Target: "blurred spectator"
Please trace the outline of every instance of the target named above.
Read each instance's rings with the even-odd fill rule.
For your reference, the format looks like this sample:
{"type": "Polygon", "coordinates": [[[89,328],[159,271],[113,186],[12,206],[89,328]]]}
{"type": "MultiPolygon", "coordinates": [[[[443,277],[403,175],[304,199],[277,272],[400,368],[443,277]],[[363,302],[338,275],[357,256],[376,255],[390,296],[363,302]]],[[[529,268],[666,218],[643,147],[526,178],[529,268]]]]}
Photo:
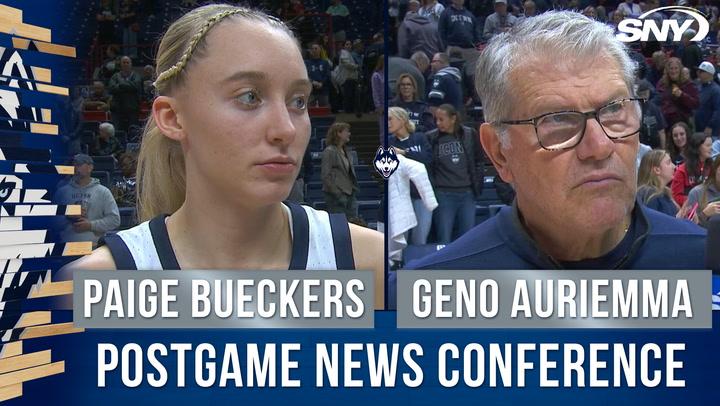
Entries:
{"type": "Polygon", "coordinates": [[[691,189],[704,181],[708,174],[711,164],[711,154],[712,138],[702,133],[696,133],[689,138],[685,152],[685,160],[677,169],[672,180],[671,188],[674,200],[682,207],[685,203],[688,194],[691,189]]]}
{"type": "Polygon", "coordinates": [[[117,129],[127,132],[131,125],[137,125],[140,105],[140,97],[142,93],[142,80],[140,76],[132,70],[132,59],[126,55],[121,58],[121,71],[113,75],[109,82],[108,88],[112,98],[111,108],[113,121],[117,129]]]}
{"type": "Polygon", "coordinates": [[[311,43],[310,48],[310,58],[305,60],[308,76],[312,83],[313,89],[309,103],[312,106],[316,105],[324,106],[328,105],[330,78],[331,67],[328,61],[322,58],[320,45],[316,43],[311,43]]]}
{"type": "Polygon", "coordinates": [[[378,58],[376,66],[371,78],[371,83],[372,97],[375,109],[375,113],[378,114],[380,141],[381,146],[385,144],[385,132],[384,113],[386,109],[385,98],[385,88],[386,90],[385,82],[384,57],[378,58]]]}
{"type": "Polygon", "coordinates": [[[434,118],[427,103],[418,99],[418,92],[416,82],[412,75],[403,72],[398,79],[397,86],[396,97],[390,101],[391,106],[396,106],[405,110],[409,117],[409,120],[418,132],[426,132],[435,128],[434,118]]]}
{"type": "Polygon", "coordinates": [[[137,15],[140,11],[136,0],[122,0],[120,7],[119,15],[123,31],[123,53],[132,57],[137,57],[137,35],[140,30],[140,25],[138,21],[137,15]]]}
{"type": "Polygon", "coordinates": [[[637,18],[642,12],[640,5],[634,3],[634,0],[626,0],[617,6],[617,10],[621,11],[627,17],[633,18],[637,18]]]}
{"type": "Polygon", "coordinates": [[[700,85],[699,106],[695,113],[695,126],[697,131],[701,131],[708,135],[710,135],[716,139],[720,134],[720,86],[713,79],[715,75],[715,68],[712,63],[705,61],[697,68],[699,81],[700,85]]]}
{"type": "Polygon", "coordinates": [[[510,30],[510,29],[517,21],[516,17],[507,12],[507,0],[494,0],[494,13],[488,16],[484,25],[483,36],[485,40],[490,40],[493,36],[510,30]]]}
{"type": "Polygon", "coordinates": [[[647,80],[654,86],[657,86],[660,79],[662,78],[667,60],[667,56],[662,50],[652,53],[652,64],[649,68],[645,78],[647,80]]]}
{"type": "Polygon", "coordinates": [[[593,19],[597,19],[597,13],[595,7],[591,6],[588,6],[583,9],[582,14],[589,18],[593,19]]]}
{"type": "Polygon", "coordinates": [[[115,37],[115,31],[114,26],[116,18],[113,8],[111,0],[101,0],[99,9],[96,18],[98,29],[98,44],[101,45],[111,44],[116,42],[115,37]]]}
{"type": "Polygon", "coordinates": [[[322,154],[321,175],[323,185],[322,189],[324,193],[328,213],[345,213],[348,218],[357,216],[357,206],[356,195],[359,189],[348,144],[351,135],[349,123],[336,122],[329,128],[326,138],[326,146],[322,154]]]}
{"type": "Polygon", "coordinates": [[[115,135],[115,129],[112,123],[107,122],[99,124],[98,131],[94,144],[90,147],[90,154],[94,156],[107,156],[111,155],[114,156],[122,151],[123,147],[115,135]]]}
{"type": "Polygon", "coordinates": [[[638,176],[638,182],[637,201],[648,207],[674,217],[678,212],[679,208],[678,204],[673,200],[671,191],[667,186],[672,179],[676,168],[666,151],[655,149],[645,154],[642,159],[639,167],[638,176]]]}
{"type": "Polygon", "coordinates": [[[618,28],[619,23],[626,17],[623,11],[622,10],[618,10],[616,9],[613,13],[612,11],[611,19],[608,23],[608,26],[609,25],[615,29],[615,33],[618,34],[619,31],[618,28]]]}
{"type": "Polygon", "coordinates": [[[429,58],[422,52],[417,52],[412,55],[410,60],[392,56],[389,57],[388,78],[388,89],[390,92],[389,99],[396,98],[397,83],[400,75],[406,73],[412,76],[415,81],[417,88],[416,92],[418,100],[424,100],[426,95],[425,90],[425,77],[423,72],[426,71],[430,64],[429,58]]]}
{"type": "Polygon", "coordinates": [[[440,105],[435,113],[437,129],[426,134],[432,149],[432,159],[430,167],[431,178],[439,205],[436,216],[436,229],[439,243],[448,243],[453,240],[453,230],[457,229],[457,236],[464,234],[475,225],[475,204],[481,193],[484,179],[482,151],[480,147],[477,133],[472,129],[461,125],[458,113],[452,105],[448,104],[440,105]]]}
{"type": "Polygon", "coordinates": [[[118,50],[116,45],[112,45],[107,47],[105,51],[106,57],[102,64],[97,68],[93,74],[93,78],[97,80],[101,80],[107,82],[113,75],[119,71],[120,65],[120,61],[118,57],[118,50]]]}
{"type": "Polygon", "coordinates": [[[708,21],[711,27],[715,26],[718,21],[719,14],[719,10],[717,6],[717,1],[714,1],[715,5],[708,5],[706,0],[697,0],[697,3],[694,8],[699,11],[703,13],[708,21]]]}
{"type": "Polygon", "coordinates": [[[436,0],[423,0],[423,6],[419,9],[418,14],[428,18],[438,24],[441,14],[446,8],[436,0]]]}
{"type": "Polygon", "coordinates": [[[523,12],[520,16],[517,22],[518,22],[522,19],[530,17],[535,16],[537,12],[537,10],[535,2],[531,0],[528,0],[523,3],[523,12]]]}
{"type": "Polygon", "coordinates": [[[295,202],[301,204],[306,203],[305,196],[305,185],[311,180],[314,170],[314,166],[312,158],[311,148],[307,147],[305,152],[300,170],[295,181],[288,197],[286,200],[295,202]]]}
{"type": "Polygon", "coordinates": [[[452,105],[459,112],[463,111],[463,100],[462,79],[460,71],[457,68],[449,66],[449,59],[447,54],[443,53],[435,54],[431,62],[431,67],[434,74],[431,80],[431,84],[427,98],[429,105],[435,107],[447,103],[452,105]]]}
{"type": "Polygon", "coordinates": [[[693,80],[697,78],[696,68],[698,67],[703,60],[702,51],[696,42],[690,40],[698,33],[692,29],[687,29],[682,35],[681,40],[681,44],[676,53],[681,60],[683,66],[690,69],[690,75],[693,80]]]}
{"type": "Polygon", "coordinates": [[[333,49],[334,51],[334,44],[332,44],[328,35],[321,35],[316,39],[315,43],[320,46],[320,58],[328,61],[331,67],[333,66],[333,59],[335,54],[333,52],[331,55],[330,50],[333,49]]]}
{"type": "Polygon", "coordinates": [[[457,47],[463,49],[470,49],[474,51],[477,44],[481,43],[481,36],[479,24],[473,14],[464,7],[464,0],[452,0],[451,5],[444,10],[438,23],[438,29],[440,37],[445,47],[457,47]]]}
{"type": "Polygon", "coordinates": [[[671,126],[670,132],[671,134],[671,140],[667,144],[667,150],[674,164],[679,166],[685,159],[685,150],[691,131],[688,125],[683,122],[678,122],[671,126]]]}
{"type": "Polygon", "coordinates": [[[437,25],[429,19],[416,13],[408,13],[398,29],[398,53],[401,58],[409,58],[414,52],[421,51],[425,53],[429,58],[436,53],[440,52],[444,49],[439,35],[437,25]]]}
{"type": "Polygon", "coordinates": [[[403,19],[407,18],[407,15],[411,13],[418,13],[420,7],[420,3],[419,0],[409,0],[407,3],[407,10],[403,18],[403,19]]]}
{"type": "Polygon", "coordinates": [[[707,179],[700,185],[696,186],[689,192],[686,206],[692,207],[697,203],[696,213],[699,221],[698,224],[706,228],[712,217],[720,215],[720,158],[715,158],[711,165],[707,179]]]}
{"type": "Polygon", "coordinates": [[[65,99],[65,100],[56,99],[56,109],[61,112],[59,122],[60,128],[64,129],[60,134],[60,139],[66,150],[69,155],[73,155],[82,152],[81,147],[82,115],[85,100],[82,89],[83,88],[77,87],[73,89],[73,95],[72,100],[65,99]]]}
{"type": "MultiPolygon", "coordinates": [[[[431,147],[425,135],[421,132],[416,132],[415,126],[409,119],[408,112],[399,107],[389,107],[388,112],[388,128],[391,135],[389,145],[395,148],[396,153],[424,165],[429,165],[432,158],[431,147]]],[[[417,245],[423,245],[427,243],[427,239],[432,223],[432,209],[428,209],[424,198],[415,187],[411,185],[410,196],[416,222],[411,233],[410,243],[417,245]]],[[[432,200],[436,199],[433,193],[432,200]]]]}
{"type": "Polygon", "coordinates": [[[110,107],[110,96],[106,93],[104,84],[100,81],[94,81],[92,89],[92,93],[84,100],[83,107],[84,110],[93,111],[108,111],[110,107]]]}
{"type": "Polygon", "coordinates": [[[680,121],[687,123],[692,116],[692,111],[699,106],[698,90],[694,83],[682,75],[682,64],[679,58],[673,57],[666,62],[663,76],[656,87],[661,99],[661,109],[666,122],[671,125],[680,121]]]}
{"type": "Polygon", "coordinates": [[[137,157],[133,154],[129,153],[125,153],[120,156],[119,160],[122,177],[114,183],[111,191],[119,207],[136,207],[136,177],[137,157]]]}
{"type": "Polygon", "coordinates": [[[346,40],[340,52],[338,65],[335,69],[335,83],[340,87],[344,106],[343,106],[345,113],[354,113],[356,97],[356,90],[358,82],[360,67],[352,53],[352,41],[346,40]]]}
{"type": "Polygon", "coordinates": [[[637,97],[647,100],[642,104],[643,120],[640,132],[640,142],[654,148],[659,148],[664,149],[666,144],[666,135],[665,130],[667,124],[659,107],[650,101],[651,93],[650,83],[645,80],[639,82],[636,93],[637,97]]]}
{"type": "Polygon", "coordinates": [[[342,0],[333,0],[333,4],[328,7],[326,13],[332,16],[333,38],[335,42],[344,42],[346,38],[346,27],[348,18],[350,14],[348,9],[342,2],[342,0]]]}
{"type": "Polygon", "coordinates": [[[62,242],[75,241],[92,241],[95,247],[99,238],[109,231],[116,229],[120,224],[119,211],[111,192],[96,179],[91,177],[94,166],[94,161],[90,156],[82,154],[76,154],[73,161],[75,168],[71,181],[57,189],[54,200],[59,204],[81,205],[81,216],[67,216],[61,224],[61,238],[62,242]]]}
{"type": "Polygon", "coordinates": [[[143,89],[142,97],[145,102],[150,102],[154,99],[155,93],[153,84],[155,79],[155,74],[153,65],[146,65],[143,69],[142,77],[143,89]]]}

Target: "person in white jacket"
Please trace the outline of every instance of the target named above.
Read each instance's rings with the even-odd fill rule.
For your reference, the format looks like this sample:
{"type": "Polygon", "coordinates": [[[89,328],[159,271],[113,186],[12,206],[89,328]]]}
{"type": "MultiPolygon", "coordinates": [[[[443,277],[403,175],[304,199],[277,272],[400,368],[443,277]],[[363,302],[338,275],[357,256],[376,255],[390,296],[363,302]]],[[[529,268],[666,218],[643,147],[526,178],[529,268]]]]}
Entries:
{"type": "Polygon", "coordinates": [[[414,184],[426,208],[430,211],[434,210],[438,205],[424,164],[405,157],[400,154],[396,154],[399,161],[398,168],[388,181],[388,196],[389,230],[388,257],[391,262],[399,262],[402,257],[402,250],[407,246],[406,233],[417,225],[417,220],[413,209],[410,191],[410,181],[414,184]]]}

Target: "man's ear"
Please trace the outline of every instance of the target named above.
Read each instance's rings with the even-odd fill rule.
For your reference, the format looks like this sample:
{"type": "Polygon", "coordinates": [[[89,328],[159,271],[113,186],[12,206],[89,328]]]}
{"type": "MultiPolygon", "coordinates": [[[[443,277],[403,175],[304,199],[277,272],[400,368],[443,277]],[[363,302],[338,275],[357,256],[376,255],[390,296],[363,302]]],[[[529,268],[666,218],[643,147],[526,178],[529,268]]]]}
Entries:
{"type": "Polygon", "coordinates": [[[500,136],[492,125],[488,123],[482,123],[479,130],[480,141],[488,157],[496,169],[500,177],[507,183],[513,183],[513,176],[508,164],[507,157],[501,146],[500,136]]]}
{"type": "Polygon", "coordinates": [[[186,136],[183,130],[182,123],[177,108],[177,102],[175,98],[167,96],[157,96],[153,102],[151,112],[154,120],[159,130],[167,137],[180,142],[186,136]]]}

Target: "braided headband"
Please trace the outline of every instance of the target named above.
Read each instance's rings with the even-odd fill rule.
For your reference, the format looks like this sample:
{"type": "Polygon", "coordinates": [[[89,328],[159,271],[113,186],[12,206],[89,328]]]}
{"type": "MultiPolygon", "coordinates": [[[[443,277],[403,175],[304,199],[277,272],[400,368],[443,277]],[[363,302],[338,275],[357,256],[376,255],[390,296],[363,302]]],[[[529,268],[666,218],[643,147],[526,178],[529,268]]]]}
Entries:
{"type": "MultiPolygon", "coordinates": [[[[159,83],[173,77],[184,69],[200,41],[211,28],[218,22],[231,15],[240,14],[246,17],[253,15],[249,10],[241,8],[237,8],[219,13],[209,18],[200,30],[191,39],[187,49],[180,59],[176,64],[159,74],[155,81],[154,80],[153,85],[156,89],[159,83]]],[[[269,19],[277,22],[278,20],[272,17],[268,16],[269,19]]]]}

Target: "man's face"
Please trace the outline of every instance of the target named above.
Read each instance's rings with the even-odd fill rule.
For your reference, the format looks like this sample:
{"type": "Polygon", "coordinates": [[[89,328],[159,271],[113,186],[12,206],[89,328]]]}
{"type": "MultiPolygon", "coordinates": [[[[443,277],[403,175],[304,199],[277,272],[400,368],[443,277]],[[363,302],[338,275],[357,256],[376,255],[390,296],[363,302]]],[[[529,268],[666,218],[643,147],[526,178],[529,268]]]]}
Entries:
{"type": "Polygon", "coordinates": [[[132,62],[130,58],[128,57],[122,57],[121,60],[121,70],[126,73],[131,71],[130,70],[132,69],[132,62]]]}
{"type": "MultiPolygon", "coordinates": [[[[517,193],[517,202],[527,224],[548,228],[552,224],[565,224],[568,233],[578,230],[596,230],[599,234],[621,224],[632,209],[636,190],[636,177],[635,164],[638,148],[638,137],[634,136],[613,141],[606,136],[596,119],[592,118],[587,121],[584,137],[573,149],[558,151],[550,151],[540,148],[533,125],[509,126],[510,146],[500,148],[506,159],[506,165],[500,172],[504,180],[514,185],[517,193]]],[[[572,110],[583,112],[595,110],[617,100],[630,96],[617,63],[609,58],[598,57],[589,60],[579,59],[560,64],[550,59],[526,62],[511,73],[509,80],[513,84],[515,100],[519,101],[508,120],[521,120],[547,113],[572,110]]]]}
{"type": "Polygon", "coordinates": [[[314,58],[319,58],[321,54],[321,50],[319,45],[315,44],[314,43],[311,47],[311,56],[314,58]]]}
{"type": "Polygon", "coordinates": [[[535,2],[526,2],[524,5],[524,14],[527,16],[534,16],[536,11],[536,7],[534,3],[535,2]]]}
{"type": "Polygon", "coordinates": [[[93,166],[94,165],[85,163],[83,164],[76,164],[75,167],[75,175],[80,178],[86,178],[91,176],[93,170],[93,166]]]}
{"type": "Polygon", "coordinates": [[[431,61],[431,69],[434,74],[444,67],[444,65],[438,54],[436,54],[431,61]]]}
{"type": "Polygon", "coordinates": [[[464,0],[452,0],[452,5],[456,7],[456,8],[460,8],[463,7],[464,3],[464,0]]]}
{"type": "Polygon", "coordinates": [[[699,79],[703,83],[708,83],[712,81],[713,77],[713,75],[703,70],[699,70],[697,71],[699,79]]]}
{"type": "Polygon", "coordinates": [[[495,3],[494,4],[494,11],[500,15],[506,15],[507,13],[507,3],[497,2],[495,3]]]}
{"type": "Polygon", "coordinates": [[[100,96],[104,94],[104,84],[101,82],[95,82],[93,85],[93,93],[96,95],[100,96]]]}

